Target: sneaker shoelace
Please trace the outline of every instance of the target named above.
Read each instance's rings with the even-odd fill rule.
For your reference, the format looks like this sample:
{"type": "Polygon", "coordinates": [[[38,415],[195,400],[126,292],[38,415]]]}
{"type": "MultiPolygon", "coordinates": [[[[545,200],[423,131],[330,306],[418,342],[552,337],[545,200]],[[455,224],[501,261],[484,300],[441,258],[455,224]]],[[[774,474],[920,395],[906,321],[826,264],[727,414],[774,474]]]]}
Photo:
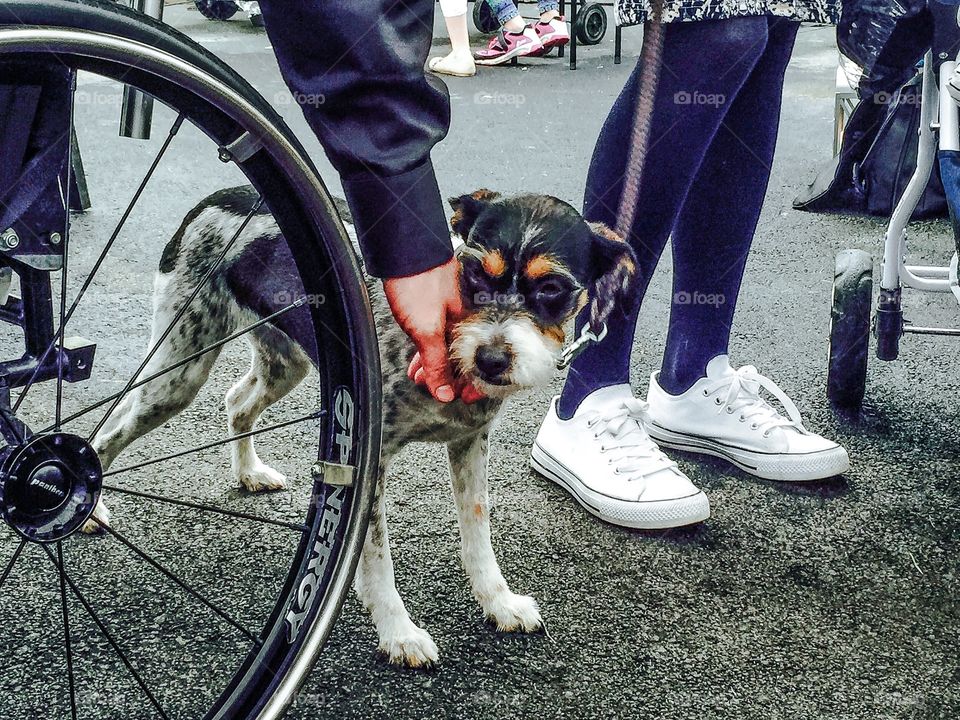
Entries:
{"type": "Polygon", "coordinates": [[[764,437],[768,437],[775,427],[792,427],[804,434],[810,434],[803,425],[799,410],[785,392],[770,379],[760,374],[754,366],[743,366],[730,375],[721,378],[706,386],[703,391],[704,398],[716,394],[717,412],[740,413],[739,418],[741,422],[751,421],[751,428],[757,430],[762,429],[764,437]],[[760,389],[766,390],[783,406],[787,413],[787,418],[760,396],[760,389]]]}
{"type": "Polygon", "coordinates": [[[648,404],[640,399],[633,398],[623,401],[620,405],[605,412],[595,412],[587,416],[587,427],[594,431],[594,436],[601,444],[601,453],[605,454],[610,453],[609,464],[614,465],[616,474],[623,476],[629,481],[643,480],[647,476],[664,469],[675,468],[676,464],[667,457],[645,431],[643,425],[648,416],[648,404]]]}

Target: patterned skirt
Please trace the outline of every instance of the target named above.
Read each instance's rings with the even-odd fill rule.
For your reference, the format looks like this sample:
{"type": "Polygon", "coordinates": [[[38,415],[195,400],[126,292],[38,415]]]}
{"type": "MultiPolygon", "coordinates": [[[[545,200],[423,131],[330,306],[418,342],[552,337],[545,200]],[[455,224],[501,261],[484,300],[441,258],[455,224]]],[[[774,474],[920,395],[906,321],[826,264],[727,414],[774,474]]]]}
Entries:
{"type": "MultiPolygon", "coordinates": [[[[726,19],[736,17],[768,15],[821,24],[835,24],[839,18],[840,0],[663,0],[663,22],[674,22],[726,19]]],[[[616,16],[619,25],[634,25],[646,22],[650,14],[651,0],[616,0],[616,16]]]]}

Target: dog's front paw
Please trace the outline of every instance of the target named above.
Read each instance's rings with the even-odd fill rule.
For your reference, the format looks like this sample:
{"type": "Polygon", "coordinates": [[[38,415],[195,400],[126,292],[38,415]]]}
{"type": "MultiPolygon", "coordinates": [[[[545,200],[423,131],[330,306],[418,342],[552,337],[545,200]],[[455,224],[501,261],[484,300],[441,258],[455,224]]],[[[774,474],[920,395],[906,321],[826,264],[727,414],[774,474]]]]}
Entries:
{"type": "Polygon", "coordinates": [[[488,619],[495,624],[498,631],[505,632],[534,632],[543,627],[538,605],[533,597],[514,594],[508,591],[494,596],[491,600],[484,604],[484,611],[488,619]]]}
{"type": "Polygon", "coordinates": [[[256,492],[278,490],[285,489],[287,485],[286,480],[286,476],[264,464],[259,463],[249,468],[239,471],[239,478],[240,482],[249,492],[256,492]]]}
{"type": "Polygon", "coordinates": [[[94,509],[92,517],[85,522],[81,527],[81,533],[93,535],[105,534],[106,530],[105,526],[110,526],[110,512],[101,498],[94,509]],[[96,522],[93,518],[101,522],[96,522]]]}
{"type": "Polygon", "coordinates": [[[408,621],[393,632],[381,634],[378,649],[388,659],[391,664],[400,665],[411,668],[430,668],[439,660],[438,648],[428,632],[408,621]]]}

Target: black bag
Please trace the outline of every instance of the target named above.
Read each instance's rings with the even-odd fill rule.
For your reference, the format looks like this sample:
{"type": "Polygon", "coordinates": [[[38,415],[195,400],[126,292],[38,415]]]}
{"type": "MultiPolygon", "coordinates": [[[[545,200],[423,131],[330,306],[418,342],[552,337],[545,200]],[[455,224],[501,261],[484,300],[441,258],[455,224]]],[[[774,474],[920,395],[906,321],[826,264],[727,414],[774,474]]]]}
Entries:
{"type": "MultiPolygon", "coordinates": [[[[841,151],[833,161],[794,202],[795,209],[813,212],[889,217],[916,169],[919,141],[921,86],[918,78],[893,94],[879,93],[858,103],[845,129],[841,151]]],[[[914,220],[947,217],[948,210],[939,168],[935,167],[928,186],[913,215],[914,220]]]]}
{"type": "Polygon", "coordinates": [[[933,42],[933,9],[928,0],[843,0],[841,15],[837,29],[837,40],[840,51],[862,69],[862,78],[857,89],[861,98],[866,99],[878,92],[892,93],[906,83],[914,75],[914,67],[933,42]]]}

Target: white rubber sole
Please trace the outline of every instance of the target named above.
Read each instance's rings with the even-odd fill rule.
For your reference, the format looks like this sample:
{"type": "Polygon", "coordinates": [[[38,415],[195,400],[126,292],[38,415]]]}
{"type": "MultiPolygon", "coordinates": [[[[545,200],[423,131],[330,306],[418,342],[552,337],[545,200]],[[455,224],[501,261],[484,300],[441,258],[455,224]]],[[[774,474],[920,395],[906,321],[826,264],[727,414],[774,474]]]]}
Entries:
{"type": "Polygon", "coordinates": [[[839,475],[849,470],[849,459],[845,449],[839,446],[811,453],[799,454],[761,453],[727,445],[716,440],[669,430],[649,422],[645,427],[649,435],[661,446],[696,453],[706,454],[727,460],[745,472],[763,479],[787,482],[806,482],[825,479],[839,475]]]}
{"type": "Polygon", "coordinates": [[[534,470],[564,488],[591,514],[611,524],[634,529],[653,530],[674,528],[706,521],[710,515],[709,500],[702,491],[686,497],[659,501],[627,501],[598,493],[588,487],[562,464],[535,443],[531,452],[530,464],[534,470]]]}
{"type": "Polygon", "coordinates": [[[514,50],[492,59],[481,59],[474,56],[474,61],[476,65],[489,66],[495,66],[507,63],[515,58],[528,57],[531,53],[543,48],[542,44],[527,50],[527,46],[515,48],[514,50]]]}

